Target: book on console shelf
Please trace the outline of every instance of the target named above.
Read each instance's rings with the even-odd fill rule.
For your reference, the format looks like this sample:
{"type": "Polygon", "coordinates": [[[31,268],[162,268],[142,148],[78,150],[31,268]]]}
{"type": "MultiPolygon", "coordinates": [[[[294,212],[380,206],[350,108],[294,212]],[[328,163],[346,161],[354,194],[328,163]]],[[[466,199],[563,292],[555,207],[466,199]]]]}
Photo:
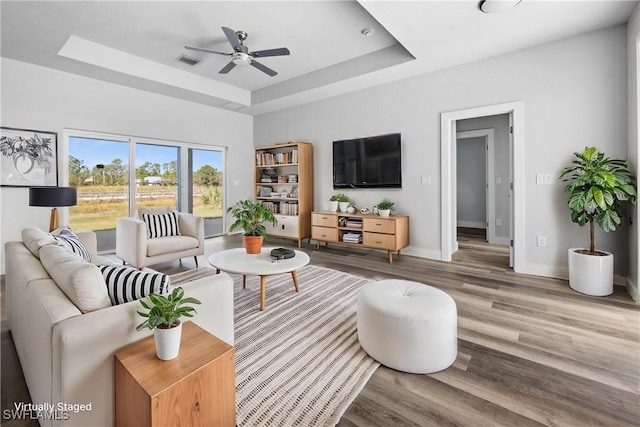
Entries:
{"type": "Polygon", "coordinates": [[[358,233],[345,233],[342,237],[342,241],[348,243],[362,243],[362,234],[358,233]]]}

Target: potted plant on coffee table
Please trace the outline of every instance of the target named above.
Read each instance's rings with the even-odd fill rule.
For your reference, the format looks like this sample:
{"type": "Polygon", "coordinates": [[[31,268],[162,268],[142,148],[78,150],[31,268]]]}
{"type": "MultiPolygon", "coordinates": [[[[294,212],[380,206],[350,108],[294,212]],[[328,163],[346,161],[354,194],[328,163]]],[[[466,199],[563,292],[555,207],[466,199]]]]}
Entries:
{"type": "Polygon", "coordinates": [[[196,312],[194,308],[185,304],[201,304],[201,302],[195,298],[191,297],[184,297],[184,291],[181,287],[177,287],[167,296],[165,296],[153,293],[147,296],[148,301],[140,300],[141,306],[150,311],[146,312],[136,311],[139,315],[147,319],[136,327],[137,332],[147,327],[154,331],[154,335],[157,357],[162,360],[170,360],[176,358],[179,354],[182,326],[181,317],[191,317],[196,312]]]}
{"type": "Polygon", "coordinates": [[[377,204],[377,207],[379,216],[384,217],[389,217],[390,213],[393,208],[394,204],[389,198],[385,198],[377,204]]]}
{"type": "Polygon", "coordinates": [[[582,226],[589,224],[590,248],[572,248],[568,249],[569,283],[571,288],[585,294],[599,296],[610,295],[613,291],[613,269],[614,263],[613,254],[595,249],[595,225],[607,232],[614,231],[621,224],[622,204],[628,201],[635,203],[637,191],[635,182],[625,161],[608,158],[594,147],[586,147],[582,153],[574,153],[573,165],[562,170],[560,179],[568,183],[565,189],[570,195],[568,203],[572,222],[582,226]]]}
{"type": "Polygon", "coordinates": [[[227,213],[231,213],[235,221],[230,225],[230,232],[240,228],[244,229],[244,243],[247,254],[257,254],[261,252],[263,240],[266,236],[266,229],[263,223],[271,223],[274,227],[277,223],[277,220],[273,213],[268,209],[259,201],[254,202],[250,200],[240,200],[235,205],[228,208],[227,213]]]}

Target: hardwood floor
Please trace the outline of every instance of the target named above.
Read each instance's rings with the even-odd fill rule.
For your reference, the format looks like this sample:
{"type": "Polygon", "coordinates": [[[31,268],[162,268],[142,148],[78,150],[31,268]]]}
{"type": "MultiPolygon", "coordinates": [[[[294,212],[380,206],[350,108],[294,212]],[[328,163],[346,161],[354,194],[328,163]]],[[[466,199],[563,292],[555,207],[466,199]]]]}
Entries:
{"type": "MultiPolygon", "coordinates": [[[[591,297],[572,292],[566,281],[512,273],[508,266],[508,253],[504,247],[490,247],[477,238],[460,236],[459,250],[450,264],[402,255],[388,265],[385,253],[334,246],[315,250],[315,245],[304,245],[303,250],[309,254],[312,263],[372,279],[395,278],[417,281],[442,289],[455,299],[458,311],[458,357],[453,366],[441,372],[427,375],[406,374],[381,366],[343,416],[338,426],[533,426],[537,425],[570,426],[640,426],[640,308],[622,287],[616,286],[613,296],[591,297]]],[[[207,240],[207,255],[200,258],[200,265],[205,267],[208,254],[223,249],[241,246],[240,237],[236,235],[207,240]]],[[[193,260],[186,260],[183,264],[175,262],[153,267],[170,274],[193,267],[193,260]]],[[[19,366],[7,367],[3,356],[2,394],[3,404],[15,397],[5,395],[5,368],[19,370],[19,366]]],[[[292,246],[290,241],[269,239],[269,246],[292,246]]],[[[12,345],[3,332],[2,346],[12,345]]]]}

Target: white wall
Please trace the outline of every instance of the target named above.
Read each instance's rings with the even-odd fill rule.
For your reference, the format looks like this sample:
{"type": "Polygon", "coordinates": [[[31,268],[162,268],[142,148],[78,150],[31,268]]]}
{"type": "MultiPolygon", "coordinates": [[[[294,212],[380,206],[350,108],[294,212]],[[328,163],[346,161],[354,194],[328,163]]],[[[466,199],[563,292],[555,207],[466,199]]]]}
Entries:
{"type": "MultiPolygon", "coordinates": [[[[534,184],[536,174],[545,173],[558,176],[562,168],[571,162],[573,152],[582,150],[585,145],[596,145],[612,157],[627,157],[626,126],[627,117],[626,98],[626,26],[623,25],[481,61],[289,109],[257,116],[254,121],[254,144],[259,145],[297,139],[314,142],[315,209],[323,209],[332,192],[331,159],[331,140],[395,132],[401,132],[403,141],[403,189],[394,191],[354,190],[348,193],[361,206],[371,205],[387,195],[395,201],[398,212],[410,215],[410,246],[405,253],[440,259],[440,114],[445,112],[522,100],[524,107],[525,156],[526,164],[524,189],[525,231],[525,273],[566,276],[567,247],[588,245],[588,230],[571,223],[563,187],[559,182],[543,186],[534,184]],[[547,235],[547,248],[535,247],[535,235],[547,235]],[[431,184],[422,184],[421,176],[431,177],[431,184]]],[[[616,272],[624,275],[627,271],[628,228],[624,227],[615,233],[596,233],[598,248],[616,253],[616,272]]]]}
{"type": "Polygon", "coordinates": [[[483,129],[494,129],[494,169],[495,207],[495,217],[502,220],[502,225],[500,226],[494,224],[496,236],[508,240],[510,235],[510,213],[509,184],[510,180],[509,163],[509,114],[501,114],[497,115],[461,120],[456,120],[456,131],[460,132],[483,129]],[[500,184],[496,183],[499,177],[500,184]]]}
{"type": "Polygon", "coordinates": [[[486,138],[481,137],[473,138],[458,138],[456,151],[457,161],[457,225],[461,227],[486,228],[487,217],[486,212],[486,153],[485,144],[486,138]]]}
{"type": "MultiPolygon", "coordinates": [[[[108,83],[13,60],[2,58],[1,67],[1,88],[2,126],[58,132],[58,151],[64,142],[62,138],[64,128],[79,129],[228,147],[226,161],[228,202],[233,203],[239,199],[252,197],[252,174],[247,172],[247,165],[253,161],[252,128],[253,119],[249,116],[108,83]]],[[[28,188],[1,187],[0,192],[0,223],[2,249],[6,241],[19,240],[22,228],[35,225],[48,230],[49,209],[28,206],[28,188]]],[[[67,159],[58,157],[59,170],[67,168],[67,159]]],[[[2,272],[4,272],[4,255],[2,255],[2,272]]]]}
{"type": "MultiPolygon", "coordinates": [[[[640,177],[639,170],[640,166],[639,133],[638,128],[640,120],[640,103],[638,79],[640,58],[638,41],[640,37],[640,5],[638,5],[627,25],[627,33],[628,107],[628,160],[632,173],[636,178],[640,177]]],[[[640,280],[639,275],[640,253],[637,245],[640,240],[640,211],[637,206],[632,206],[630,214],[634,225],[630,226],[628,247],[629,269],[627,287],[635,300],[640,302],[640,280]]]]}

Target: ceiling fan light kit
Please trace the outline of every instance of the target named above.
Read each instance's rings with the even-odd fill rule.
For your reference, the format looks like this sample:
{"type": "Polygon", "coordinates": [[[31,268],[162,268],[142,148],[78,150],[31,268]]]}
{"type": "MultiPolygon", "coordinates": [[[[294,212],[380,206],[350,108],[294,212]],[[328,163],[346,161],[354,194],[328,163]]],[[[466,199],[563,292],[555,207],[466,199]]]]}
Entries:
{"type": "Polygon", "coordinates": [[[228,56],[231,56],[231,61],[218,72],[221,74],[226,74],[238,65],[246,66],[250,65],[272,77],[278,74],[277,72],[258,62],[254,58],[258,57],[281,56],[289,55],[290,51],[286,48],[282,48],[272,49],[250,52],[247,46],[243,42],[248,38],[248,33],[243,31],[235,31],[227,27],[221,27],[233,49],[233,53],[227,53],[201,48],[185,46],[186,49],[228,56]]]}

